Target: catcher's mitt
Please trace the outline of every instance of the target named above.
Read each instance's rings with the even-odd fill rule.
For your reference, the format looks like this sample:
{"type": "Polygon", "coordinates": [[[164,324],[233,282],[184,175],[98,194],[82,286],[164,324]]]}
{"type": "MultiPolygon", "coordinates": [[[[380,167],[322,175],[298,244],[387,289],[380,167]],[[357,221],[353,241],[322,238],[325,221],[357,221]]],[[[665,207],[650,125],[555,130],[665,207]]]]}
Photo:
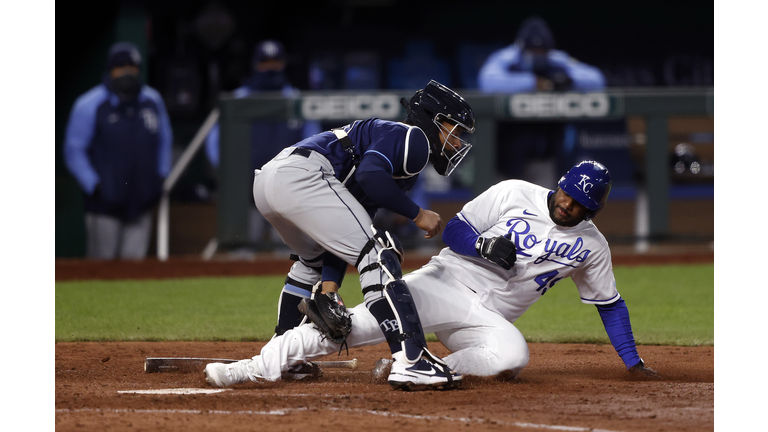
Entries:
{"type": "Polygon", "coordinates": [[[316,293],[313,299],[303,299],[298,306],[300,312],[307,316],[309,320],[313,322],[324,336],[329,339],[338,344],[345,344],[346,339],[350,333],[352,328],[352,324],[351,315],[348,311],[342,299],[338,293],[332,292],[330,293],[316,293]]]}

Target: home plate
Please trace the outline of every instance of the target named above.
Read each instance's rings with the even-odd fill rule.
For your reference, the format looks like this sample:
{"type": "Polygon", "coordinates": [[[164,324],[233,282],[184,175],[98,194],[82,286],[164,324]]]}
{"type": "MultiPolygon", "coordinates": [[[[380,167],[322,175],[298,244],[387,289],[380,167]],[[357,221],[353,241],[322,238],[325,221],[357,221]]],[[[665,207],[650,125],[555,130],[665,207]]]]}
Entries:
{"type": "Polygon", "coordinates": [[[230,389],[212,389],[190,388],[179,388],[175,389],[160,389],[142,390],[138,390],[118,391],[118,393],[125,394],[212,394],[227,391],[230,389]]]}

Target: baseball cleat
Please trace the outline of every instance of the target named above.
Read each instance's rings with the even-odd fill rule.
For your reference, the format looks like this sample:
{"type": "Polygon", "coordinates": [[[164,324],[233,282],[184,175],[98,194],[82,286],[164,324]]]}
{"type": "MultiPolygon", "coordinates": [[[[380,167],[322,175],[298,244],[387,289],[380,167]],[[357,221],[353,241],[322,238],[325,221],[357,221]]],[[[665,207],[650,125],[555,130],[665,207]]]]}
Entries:
{"type": "Polygon", "coordinates": [[[228,387],[232,385],[250,381],[257,382],[261,378],[260,373],[255,363],[250,359],[246,359],[231,364],[219,363],[211,363],[207,365],[204,370],[207,382],[214,387],[228,387]]]}
{"type": "Polygon", "coordinates": [[[401,389],[405,391],[438,390],[448,390],[460,388],[462,380],[462,375],[456,372],[451,370],[441,361],[431,356],[425,351],[417,362],[413,364],[409,364],[396,360],[392,363],[388,381],[394,390],[401,389]]]}

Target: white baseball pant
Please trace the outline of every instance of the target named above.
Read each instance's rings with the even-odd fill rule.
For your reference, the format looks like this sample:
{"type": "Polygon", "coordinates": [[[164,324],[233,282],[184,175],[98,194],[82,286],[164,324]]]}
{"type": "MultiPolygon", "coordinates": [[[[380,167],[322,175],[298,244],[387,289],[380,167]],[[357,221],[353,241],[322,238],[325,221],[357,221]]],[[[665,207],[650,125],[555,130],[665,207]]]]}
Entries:
{"type": "MultiPolygon", "coordinates": [[[[425,333],[435,333],[438,339],[453,353],[443,358],[452,369],[464,375],[490,376],[509,371],[516,376],[528,362],[529,352],[527,344],[521,332],[511,323],[496,312],[485,307],[475,293],[450,275],[442,265],[433,260],[422,268],[404,276],[415,302],[425,333]]],[[[297,363],[313,360],[338,351],[340,346],[323,338],[313,325],[305,324],[274,338],[262,348],[260,355],[253,357],[265,379],[274,380],[279,378],[281,373],[297,363]]],[[[347,341],[350,348],[379,344],[385,341],[376,321],[363,303],[351,309],[353,328],[347,341]]]]}

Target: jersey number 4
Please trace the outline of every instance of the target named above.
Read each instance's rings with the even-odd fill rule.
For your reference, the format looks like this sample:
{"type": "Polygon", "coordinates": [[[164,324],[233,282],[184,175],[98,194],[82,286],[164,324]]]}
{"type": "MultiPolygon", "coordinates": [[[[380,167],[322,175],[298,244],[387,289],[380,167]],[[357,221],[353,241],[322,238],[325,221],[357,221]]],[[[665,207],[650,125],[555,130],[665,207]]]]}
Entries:
{"type": "Polygon", "coordinates": [[[541,295],[543,295],[551,288],[560,280],[564,277],[555,277],[560,273],[554,269],[553,271],[542,274],[536,277],[534,280],[539,286],[535,291],[540,291],[541,295]]]}

